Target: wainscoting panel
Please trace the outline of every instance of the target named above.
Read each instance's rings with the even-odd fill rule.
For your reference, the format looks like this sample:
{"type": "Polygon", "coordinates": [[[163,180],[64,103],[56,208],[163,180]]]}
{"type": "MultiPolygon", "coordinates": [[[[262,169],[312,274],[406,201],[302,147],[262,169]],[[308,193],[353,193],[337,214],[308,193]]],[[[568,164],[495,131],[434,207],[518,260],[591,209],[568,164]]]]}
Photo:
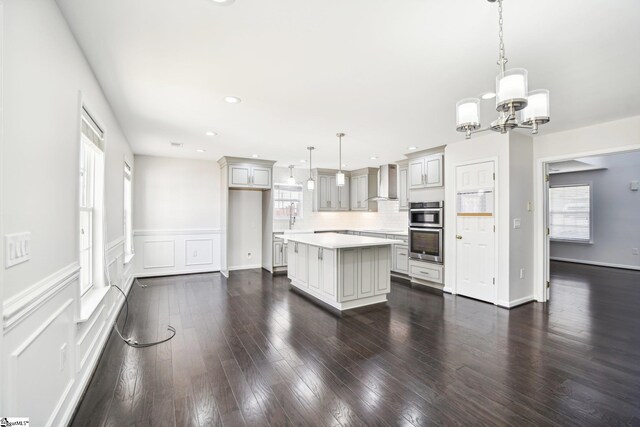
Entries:
{"type": "MultiPolygon", "coordinates": [[[[91,377],[124,299],[118,291],[112,288],[104,297],[87,321],[79,323],[76,317],[79,305],[79,265],[74,262],[27,288],[21,293],[4,302],[2,327],[4,332],[2,354],[5,381],[0,392],[6,414],[21,417],[29,417],[32,425],[52,426],[67,425],[73,414],[91,377]]],[[[133,263],[124,264],[123,239],[119,238],[108,245],[108,266],[111,276],[111,283],[120,286],[127,293],[133,282],[133,263]]]]}
{"type": "Polygon", "coordinates": [[[137,261],[134,262],[134,273],[136,277],[144,277],[219,271],[221,259],[220,252],[220,246],[221,231],[217,229],[201,229],[197,230],[134,230],[134,246],[137,261]]]}

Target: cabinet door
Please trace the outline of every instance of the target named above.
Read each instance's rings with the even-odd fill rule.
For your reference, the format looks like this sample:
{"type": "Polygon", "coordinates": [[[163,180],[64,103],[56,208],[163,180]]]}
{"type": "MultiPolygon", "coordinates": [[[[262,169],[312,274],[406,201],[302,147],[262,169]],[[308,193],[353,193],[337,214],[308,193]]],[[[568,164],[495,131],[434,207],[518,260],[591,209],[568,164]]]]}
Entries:
{"type": "Polygon", "coordinates": [[[409,188],[421,188],[425,186],[425,180],[424,176],[425,174],[424,159],[420,158],[411,161],[409,165],[409,188]]]}
{"type": "Polygon", "coordinates": [[[394,245],[394,254],[393,267],[394,271],[401,273],[408,274],[408,247],[403,245],[394,245]]]}
{"type": "Polygon", "coordinates": [[[308,245],[300,243],[297,243],[296,264],[296,278],[303,286],[308,284],[308,245]]]}
{"type": "Polygon", "coordinates": [[[330,209],[333,210],[337,210],[338,208],[338,188],[336,184],[336,180],[335,176],[331,176],[330,178],[329,176],[329,190],[331,191],[328,191],[329,197],[329,201],[330,209]]]}
{"type": "Polygon", "coordinates": [[[368,196],[368,176],[364,175],[357,177],[358,182],[357,185],[357,191],[358,197],[357,206],[359,210],[367,210],[367,202],[365,201],[368,196]]]}
{"type": "Polygon", "coordinates": [[[314,246],[308,246],[308,254],[307,258],[308,262],[308,283],[309,289],[319,292],[321,288],[321,279],[320,266],[321,262],[320,258],[321,248],[314,246]]]}
{"type": "Polygon", "coordinates": [[[238,187],[246,187],[250,186],[251,167],[247,165],[231,165],[229,168],[229,179],[230,181],[229,186],[238,187]]]}
{"type": "Polygon", "coordinates": [[[390,291],[390,278],[391,250],[391,246],[384,246],[380,247],[375,247],[375,264],[376,268],[375,287],[375,295],[385,294],[390,291]]]}
{"type": "Polygon", "coordinates": [[[338,187],[338,196],[339,194],[338,203],[338,210],[349,210],[349,198],[350,178],[345,176],[345,185],[341,187],[338,187]]]}
{"type": "Polygon", "coordinates": [[[288,245],[287,255],[288,261],[288,278],[292,280],[296,279],[296,269],[297,265],[296,262],[297,258],[295,253],[297,242],[289,242],[288,245]]]}
{"type": "Polygon", "coordinates": [[[353,210],[357,210],[358,208],[358,181],[357,177],[351,177],[350,182],[350,209],[353,210]]]}
{"type": "Polygon", "coordinates": [[[425,159],[426,175],[425,179],[426,181],[426,186],[430,187],[441,186],[443,185],[443,170],[442,166],[443,156],[436,156],[425,159]]]}
{"type": "Polygon", "coordinates": [[[335,298],[336,294],[336,277],[335,254],[335,250],[323,249],[321,253],[321,280],[322,292],[326,295],[335,298]]]}
{"type": "Polygon", "coordinates": [[[287,243],[283,243],[283,247],[282,251],[283,255],[283,266],[287,266],[288,264],[288,245],[287,243]]]}
{"type": "Polygon", "coordinates": [[[331,210],[330,184],[329,182],[331,177],[327,176],[318,176],[318,187],[319,185],[318,191],[319,203],[318,210],[331,210]]]}
{"type": "Polygon", "coordinates": [[[253,187],[267,188],[271,188],[271,169],[262,167],[257,167],[252,167],[252,175],[251,182],[253,187]]]}
{"type": "Polygon", "coordinates": [[[355,299],[358,297],[358,249],[354,248],[350,249],[340,249],[340,274],[339,281],[341,293],[340,296],[340,301],[347,301],[355,299]]]}
{"type": "Polygon", "coordinates": [[[360,248],[360,266],[358,286],[358,298],[373,296],[375,291],[376,271],[376,247],[366,247],[364,248],[360,248]]]}
{"type": "Polygon", "coordinates": [[[283,243],[281,242],[274,242],[273,245],[273,265],[274,267],[278,267],[283,265],[283,243]]]}
{"type": "Polygon", "coordinates": [[[398,182],[398,187],[399,209],[402,210],[407,210],[409,201],[408,180],[408,169],[407,167],[399,169],[398,182]]]}

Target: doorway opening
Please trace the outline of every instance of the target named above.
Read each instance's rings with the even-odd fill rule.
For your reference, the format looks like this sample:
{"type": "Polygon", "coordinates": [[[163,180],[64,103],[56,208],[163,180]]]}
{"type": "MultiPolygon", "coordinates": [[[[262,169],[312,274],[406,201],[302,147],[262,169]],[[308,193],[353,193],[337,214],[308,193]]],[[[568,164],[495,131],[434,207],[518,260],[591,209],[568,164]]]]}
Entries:
{"type": "Polygon", "coordinates": [[[605,152],[568,155],[557,158],[541,160],[538,165],[542,183],[538,192],[540,209],[537,223],[541,225],[536,237],[542,242],[535,254],[542,256],[536,264],[542,274],[536,282],[536,297],[538,301],[549,301],[553,286],[554,268],[565,271],[573,265],[576,269],[585,265],[632,270],[640,270],[640,216],[640,146],[605,152]]]}

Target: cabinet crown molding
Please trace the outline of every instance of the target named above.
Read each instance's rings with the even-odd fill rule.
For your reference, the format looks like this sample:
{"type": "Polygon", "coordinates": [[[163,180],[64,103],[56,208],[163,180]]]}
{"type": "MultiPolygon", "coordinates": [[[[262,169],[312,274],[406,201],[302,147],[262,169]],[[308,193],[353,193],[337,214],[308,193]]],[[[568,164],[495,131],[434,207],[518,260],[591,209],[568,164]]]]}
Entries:
{"type": "Polygon", "coordinates": [[[222,168],[231,164],[248,164],[265,166],[269,167],[273,167],[276,161],[260,159],[256,158],[244,158],[228,156],[222,156],[218,161],[218,162],[222,168]]]}

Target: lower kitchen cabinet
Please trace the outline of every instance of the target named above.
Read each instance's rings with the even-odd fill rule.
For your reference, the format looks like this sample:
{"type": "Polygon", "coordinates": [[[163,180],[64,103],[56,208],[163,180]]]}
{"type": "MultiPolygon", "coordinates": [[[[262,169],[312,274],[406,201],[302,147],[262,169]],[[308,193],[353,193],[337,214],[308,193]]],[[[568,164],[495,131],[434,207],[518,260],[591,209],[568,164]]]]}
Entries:
{"type": "Polygon", "coordinates": [[[340,249],[338,287],[341,291],[339,301],[346,301],[388,293],[390,289],[390,251],[388,246],[386,247],[373,247],[340,249]]]}
{"type": "Polygon", "coordinates": [[[423,280],[440,284],[444,284],[444,268],[442,264],[438,264],[421,261],[414,260],[410,260],[409,265],[409,273],[412,278],[423,280]]]}
{"type": "Polygon", "coordinates": [[[308,245],[308,285],[310,290],[324,294],[330,297],[335,297],[336,291],[335,266],[335,250],[308,245]]]}
{"type": "Polygon", "coordinates": [[[392,271],[399,273],[405,274],[409,274],[409,267],[408,246],[402,245],[394,245],[393,250],[393,256],[392,271]]]}
{"type": "Polygon", "coordinates": [[[308,245],[295,242],[290,242],[288,245],[288,277],[296,281],[301,285],[308,286],[308,263],[307,259],[308,249],[308,245]]]}
{"type": "Polygon", "coordinates": [[[273,243],[273,267],[283,267],[287,265],[287,243],[280,239],[276,239],[273,243]]]}

